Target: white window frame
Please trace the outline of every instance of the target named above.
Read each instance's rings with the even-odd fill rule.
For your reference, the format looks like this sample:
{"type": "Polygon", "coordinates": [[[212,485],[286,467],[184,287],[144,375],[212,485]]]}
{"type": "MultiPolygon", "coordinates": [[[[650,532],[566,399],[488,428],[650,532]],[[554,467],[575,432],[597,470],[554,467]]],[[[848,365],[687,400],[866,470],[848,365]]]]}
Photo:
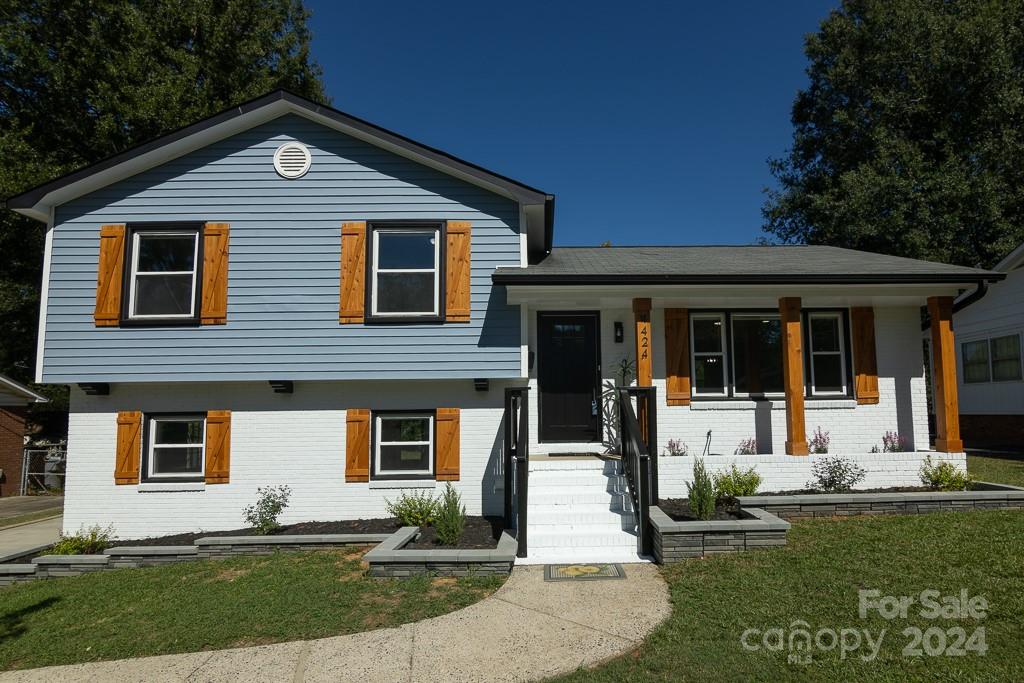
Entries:
{"type": "Polygon", "coordinates": [[[690,313],[690,365],[693,378],[691,385],[691,391],[694,396],[709,397],[729,397],[730,368],[726,366],[726,321],[724,313],[690,313]],[[696,376],[696,361],[698,357],[711,357],[718,356],[722,363],[723,387],[721,392],[715,392],[701,391],[697,385],[696,376]],[[720,352],[696,352],[696,337],[694,333],[695,323],[699,320],[717,320],[720,324],[720,352]]]}
{"type": "Polygon", "coordinates": [[[740,320],[755,320],[762,321],[766,319],[778,320],[781,328],[781,317],[779,313],[766,311],[762,313],[750,312],[736,313],[731,315],[729,347],[730,355],[730,369],[729,378],[734,397],[739,398],[763,397],[768,398],[777,398],[785,396],[785,391],[777,392],[767,392],[752,394],[748,392],[741,392],[737,390],[737,384],[735,374],[736,365],[734,361],[735,349],[735,321],[740,320]]]}
{"type": "Polygon", "coordinates": [[[202,479],[205,475],[206,439],[207,421],[205,415],[196,414],[194,415],[159,415],[148,418],[147,443],[147,455],[146,480],[176,479],[202,479]],[[163,448],[201,448],[201,457],[199,471],[194,473],[154,473],[154,451],[156,447],[163,448]],[[202,424],[202,434],[200,444],[156,444],[156,422],[194,422],[199,420],[202,424]]]}
{"type": "Polygon", "coordinates": [[[196,317],[196,305],[197,281],[199,266],[199,253],[200,233],[199,229],[189,228],[190,229],[138,230],[132,232],[132,254],[130,276],[128,319],[135,320],[174,319],[190,319],[196,317]],[[150,275],[185,275],[192,274],[189,314],[136,314],[136,308],[137,288],[138,278],[150,275]],[[189,271],[151,271],[139,272],[138,265],[141,237],[180,237],[190,236],[194,239],[193,248],[193,268],[189,271]]]}
{"type": "Polygon", "coordinates": [[[375,420],[374,441],[374,477],[381,477],[393,479],[400,479],[404,477],[415,478],[433,477],[434,473],[435,447],[435,414],[428,412],[410,412],[406,413],[380,413],[374,416],[375,420]],[[424,470],[382,470],[381,463],[381,447],[385,445],[428,445],[428,468],[424,470]],[[385,441],[380,437],[383,433],[382,422],[390,419],[419,419],[426,420],[428,424],[428,441],[385,441]]]}
{"type": "Polygon", "coordinates": [[[961,372],[964,384],[980,384],[991,383],[993,379],[992,365],[991,342],[990,338],[984,338],[980,339],[966,340],[961,342],[960,347],[961,372]],[[966,371],[967,367],[965,356],[965,349],[970,344],[983,344],[986,354],[987,378],[983,380],[968,380],[966,371]]]}
{"type": "Polygon", "coordinates": [[[812,396],[846,396],[849,392],[846,357],[846,334],[843,314],[837,312],[811,312],[807,314],[808,337],[808,355],[810,370],[810,392],[812,396]],[[841,381],[842,391],[818,391],[816,382],[814,356],[838,355],[840,359],[841,381]],[[812,320],[826,318],[836,320],[839,344],[839,351],[814,351],[812,320]]]}
{"type": "Polygon", "coordinates": [[[372,231],[371,307],[373,317],[419,317],[430,318],[439,316],[440,290],[440,254],[441,232],[440,227],[418,226],[396,226],[394,227],[375,227],[372,231]],[[378,310],[378,273],[427,273],[432,272],[434,276],[434,285],[433,308],[430,312],[382,312],[378,310]],[[409,234],[432,233],[434,238],[434,267],[430,269],[392,269],[379,267],[379,237],[381,233],[399,234],[404,233],[409,234]]]}
{"type": "Polygon", "coordinates": [[[1022,344],[1019,333],[1013,333],[1009,334],[1003,334],[988,338],[988,349],[989,371],[990,381],[994,383],[1020,382],[1024,376],[1024,344],[1022,344]],[[993,342],[998,339],[1008,338],[1006,337],[1016,337],[1018,340],[1018,366],[1022,371],[1022,376],[1008,379],[996,379],[994,372],[994,361],[993,342]]]}

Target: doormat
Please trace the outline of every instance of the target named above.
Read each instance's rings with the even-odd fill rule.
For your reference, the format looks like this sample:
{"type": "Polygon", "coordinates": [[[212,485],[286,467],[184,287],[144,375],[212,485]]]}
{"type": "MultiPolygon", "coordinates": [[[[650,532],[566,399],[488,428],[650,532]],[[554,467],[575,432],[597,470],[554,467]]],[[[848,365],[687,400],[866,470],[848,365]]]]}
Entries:
{"type": "Polygon", "coordinates": [[[622,564],[557,564],[553,565],[545,565],[544,581],[550,581],[620,579],[625,579],[625,572],[622,564]]]}

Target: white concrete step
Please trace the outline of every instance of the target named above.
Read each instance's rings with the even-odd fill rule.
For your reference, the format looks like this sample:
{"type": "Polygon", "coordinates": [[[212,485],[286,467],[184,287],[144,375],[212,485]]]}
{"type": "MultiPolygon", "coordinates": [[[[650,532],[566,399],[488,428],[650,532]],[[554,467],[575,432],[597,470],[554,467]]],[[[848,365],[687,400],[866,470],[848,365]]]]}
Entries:
{"type": "Polygon", "coordinates": [[[635,525],[635,515],[631,512],[619,511],[609,509],[608,505],[588,505],[569,506],[549,505],[528,509],[528,522],[529,526],[538,525],[553,525],[568,524],[572,525],[587,524],[635,525]]]}
{"type": "Polygon", "coordinates": [[[540,506],[574,506],[584,504],[603,504],[610,509],[631,509],[629,496],[619,493],[610,492],[598,487],[555,487],[544,486],[540,487],[531,487],[528,492],[528,505],[531,510],[540,506]]]}
{"type": "Polygon", "coordinates": [[[572,531],[568,533],[556,532],[538,532],[531,534],[528,529],[527,537],[528,545],[528,551],[535,548],[592,547],[604,547],[635,548],[637,541],[636,536],[621,530],[591,529],[584,531],[572,531]]]}
{"type": "Polygon", "coordinates": [[[639,555],[634,544],[633,549],[626,549],[602,547],[548,548],[530,549],[526,558],[516,558],[516,564],[521,565],[556,564],[611,563],[633,563],[652,562],[653,558],[646,558],[639,555]]]}
{"type": "Polygon", "coordinates": [[[529,460],[529,469],[530,473],[541,471],[578,471],[582,470],[599,471],[611,474],[618,473],[620,463],[618,461],[581,458],[580,459],[534,460],[529,460]]]}
{"type": "Polygon", "coordinates": [[[551,486],[555,485],[564,486],[601,486],[614,485],[623,489],[628,485],[625,477],[621,475],[612,475],[598,471],[580,470],[543,470],[529,474],[529,486],[551,486]]]}

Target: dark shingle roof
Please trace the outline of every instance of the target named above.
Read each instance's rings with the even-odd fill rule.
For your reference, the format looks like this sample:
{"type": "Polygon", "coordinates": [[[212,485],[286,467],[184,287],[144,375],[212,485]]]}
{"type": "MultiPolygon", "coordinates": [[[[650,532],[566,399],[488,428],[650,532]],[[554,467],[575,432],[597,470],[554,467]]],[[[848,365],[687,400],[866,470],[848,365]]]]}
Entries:
{"type": "Polygon", "coordinates": [[[798,245],[766,246],[557,247],[542,261],[527,268],[502,267],[496,270],[492,281],[503,284],[731,284],[748,283],[773,284],[806,283],[960,283],[1002,279],[1001,274],[978,269],[826,246],[798,245]]]}

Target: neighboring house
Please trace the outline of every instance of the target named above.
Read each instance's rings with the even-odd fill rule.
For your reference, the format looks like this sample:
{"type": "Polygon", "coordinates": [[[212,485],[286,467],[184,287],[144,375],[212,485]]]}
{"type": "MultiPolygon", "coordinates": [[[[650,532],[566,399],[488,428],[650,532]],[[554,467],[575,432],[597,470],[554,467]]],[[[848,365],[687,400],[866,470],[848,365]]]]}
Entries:
{"type": "MultiPolygon", "coordinates": [[[[920,305],[930,305],[938,353],[939,451],[959,453],[951,301],[962,291],[1003,277],[987,271],[815,246],[553,248],[553,196],[298,96],[277,92],[12,198],[7,206],[48,224],[37,380],[72,385],[64,527],[110,523],[125,537],[237,527],[258,486],[288,484],[293,498],[283,521],[377,517],[402,490],[457,486],[470,514],[502,514],[507,388],[528,387],[528,439],[531,455],[602,452],[617,448],[616,418],[608,385],[619,377],[620,360],[633,365],[637,385],[657,387],[657,419],[644,422],[659,454],[670,439],[685,441],[695,455],[712,429],[711,453],[731,454],[741,440],[757,438],[756,462],[768,488],[801,488],[809,475],[807,433],[819,426],[831,433],[832,452],[860,459],[873,486],[914,479],[928,444],[925,374],[918,339],[920,305]],[[871,455],[887,430],[898,431],[916,453],[871,455]]],[[[529,498],[531,524],[530,559],[559,557],[558,547],[574,545],[573,559],[636,556],[616,486],[551,461],[530,464],[538,481],[529,498]]],[[[692,458],[662,458],[662,494],[682,495],[692,458]]],[[[745,459],[730,456],[713,461],[712,468],[745,459]]]]}
{"type": "Polygon", "coordinates": [[[0,375],[0,497],[16,495],[20,494],[22,474],[23,458],[26,436],[26,406],[32,403],[48,401],[45,397],[3,375],[0,375]]]}
{"type": "Polygon", "coordinates": [[[969,446],[999,446],[1020,448],[1024,443],[1024,374],[1022,370],[1022,336],[1024,332],[1024,244],[1022,244],[992,269],[1006,274],[1006,280],[991,285],[983,298],[956,311],[954,317],[958,345],[959,383],[961,426],[963,438],[969,446]]]}

